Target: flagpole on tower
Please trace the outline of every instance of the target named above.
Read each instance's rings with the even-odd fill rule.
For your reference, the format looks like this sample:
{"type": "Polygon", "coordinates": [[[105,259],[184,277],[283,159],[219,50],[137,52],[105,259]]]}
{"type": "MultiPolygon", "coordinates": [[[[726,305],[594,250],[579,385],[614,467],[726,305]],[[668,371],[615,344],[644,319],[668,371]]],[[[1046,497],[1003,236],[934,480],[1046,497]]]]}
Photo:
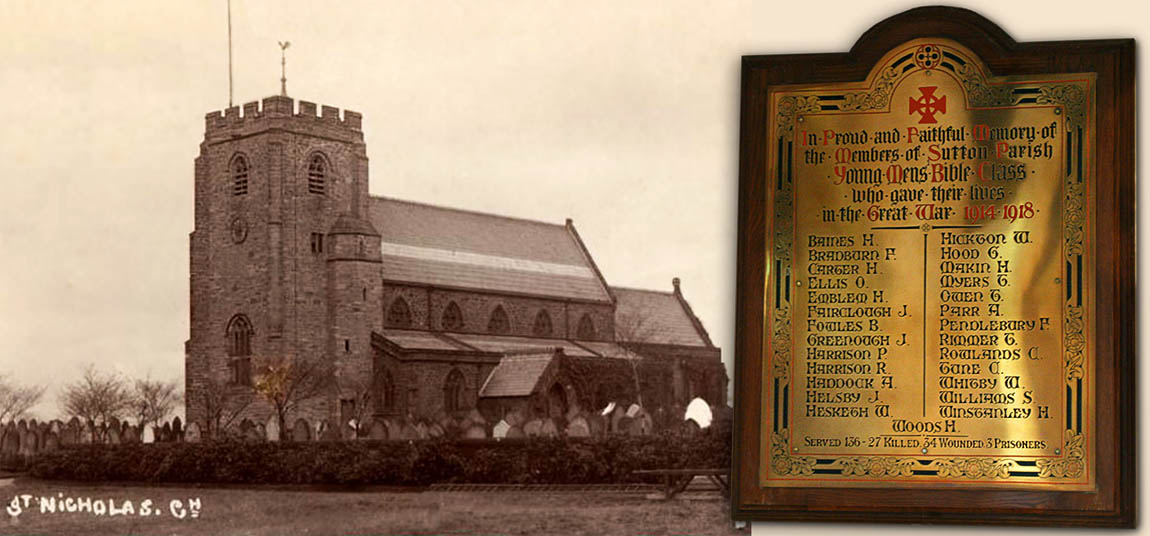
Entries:
{"type": "Polygon", "coordinates": [[[232,32],[231,9],[231,0],[227,0],[227,17],[228,39],[228,62],[229,96],[228,106],[229,108],[233,106],[233,97],[234,93],[233,86],[233,69],[232,46],[232,32]]]}
{"type": "Polygon", "coordinates": [[[278,42],[281,52],[281,96],[287,96],[286,87],[286,49],[290,46],[290,42],[286,41],[278,42]]]}

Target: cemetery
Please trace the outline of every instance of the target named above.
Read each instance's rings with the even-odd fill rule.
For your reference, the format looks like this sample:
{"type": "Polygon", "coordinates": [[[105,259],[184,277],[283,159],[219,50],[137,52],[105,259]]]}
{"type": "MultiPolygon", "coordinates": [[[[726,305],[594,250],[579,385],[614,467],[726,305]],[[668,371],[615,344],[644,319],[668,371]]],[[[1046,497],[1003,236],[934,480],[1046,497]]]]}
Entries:
{"type": "Polygon", "coordinates": [[[515,411],[494,424],[475,411],[461,419],[447,417],[437,420],[379,419],[366,426],[351,422],[343,428],[299,419],[281,431],[275,418],[259,425],[246,420],[211,438],[193,422],[185,426],[178,416],[160,426],[140,426],[114,420],[98,425],[77,420],[44,422],[28,421],[10,422],[0,428],[0,465],[9,470],[27,470],[33,477],[74,481],[181,482],[229,484],[297,484],[423,486],[456,483],[539,484],[616,484],[654,481],[638,472],[688,468],[724,468],[729,466],[729,414],[717,410],[712,426],[710,411],[701,401],[691,409],[705,413],[690,419],[654,417],[635,404],[626,408],[609,406],[600,412],[572,414],[564,418],[533,419],[525,422],[515,411]]]}

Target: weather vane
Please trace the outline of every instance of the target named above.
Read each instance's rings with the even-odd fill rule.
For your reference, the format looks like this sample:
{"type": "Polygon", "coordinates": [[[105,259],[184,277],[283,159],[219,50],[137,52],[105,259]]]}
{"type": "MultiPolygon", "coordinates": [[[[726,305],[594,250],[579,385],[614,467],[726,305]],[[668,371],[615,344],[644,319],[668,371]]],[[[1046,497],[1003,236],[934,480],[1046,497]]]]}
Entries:
{"type": "Polygon", "coordinates": [[[282,41],[278,43],[281,50],[281,96],[287,96],[286,87],[286,50],[290,45],[290,41],[282,41]]]}

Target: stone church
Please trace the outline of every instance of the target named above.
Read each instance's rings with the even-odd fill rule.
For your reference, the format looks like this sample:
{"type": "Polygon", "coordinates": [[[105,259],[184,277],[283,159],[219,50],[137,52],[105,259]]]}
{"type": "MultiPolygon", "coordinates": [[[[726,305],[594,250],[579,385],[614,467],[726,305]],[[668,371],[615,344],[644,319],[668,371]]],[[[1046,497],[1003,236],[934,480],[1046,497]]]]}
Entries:
{"type": "Polygon", "coordinates": [[[540,222],[370,195],[368,166],[361,114],[278,95],[206,115],[206,130],[195,165],[194,231],[190,235],[190,338],[186,343],[187,420],[204,426],[222,403],[242,418],[261,423],[274,415],[272,406],[252,392],[254,383],[266,364],[322,360],[332,365],[334,381],[328,391],[300,403],[288,418],[328,423],[369,418],[429,419],[478,411],[493,422],[512,409],[546,417],[639,402],[651,414],[673,415],[695,396],[725,406],[727,378],[719,353],[683,295],[678,278],[664,291],[612,287],[607,283],[570,219],[563,223],[540,222]]]}

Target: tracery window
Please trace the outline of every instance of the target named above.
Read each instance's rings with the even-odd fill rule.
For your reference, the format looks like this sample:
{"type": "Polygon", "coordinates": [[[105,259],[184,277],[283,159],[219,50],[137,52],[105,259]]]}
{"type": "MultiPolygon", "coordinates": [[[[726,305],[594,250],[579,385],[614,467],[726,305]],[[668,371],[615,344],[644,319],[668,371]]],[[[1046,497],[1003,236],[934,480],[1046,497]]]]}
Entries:
{"type": "Polygon", "coordinates": [[[388,311],[387,318],[387,326],[403,328],[411,327],[412,323],[412,317],[409,305],[403,297],[397,297],[392,303],[388,311]]]}
{"type": "Polygon", "coordinates": [[[552,335],[553,328],[551,318],[546,309],[541,309],[537,314],[534,321],[533,330],[532,329],[534,335],[544,337],[548,337],[552,335]]]}
{"type": "Polygon", "coordinates": [[[227,353],[230,358],[229,365],[232,383],[251,386],[252,382],[251,373],[251,341],[254,331],[249,320],[243,314],[237,314],[230,320],[226,330],[226,341],[227,353]]]}
{"type": "Polygon", "coordinates": [[[502,305],[497,305],[490,315],[487,329],[489,333],[501,334],[506,333],[510,330],[509,318],[502,305]]]}
{"type": "Polygon", "coordinates": [[[381,413],[390,413],[394,411],[396,407],[396,390],[393,378],[390,372],[386,370],[381,370],[377,377],[377,411],[381,413]]]}
{"type": "Polygon", "coordinates": [[[453,301],[448,304],[443,313],[441,321],[442,329],[452,331],[463,330],[464,324],[462,313],[458,305],[453,301]]]}
{"type": "Polygon", "coordinates": [[[464,378],[462,373],[457,369],[452,369],[450,373],[448,374],[444,383],[444,407],[445,411],[452,412],[467,408],[463,398],[464,394],[464,378]]]}
{"type": "Polygon", "coordinates": [[[592,340],[596,338],[596,329],[594,323],[591,318],[590,315],[585,313],[580,319],[577,326],[577,339],[592,340]]]}

